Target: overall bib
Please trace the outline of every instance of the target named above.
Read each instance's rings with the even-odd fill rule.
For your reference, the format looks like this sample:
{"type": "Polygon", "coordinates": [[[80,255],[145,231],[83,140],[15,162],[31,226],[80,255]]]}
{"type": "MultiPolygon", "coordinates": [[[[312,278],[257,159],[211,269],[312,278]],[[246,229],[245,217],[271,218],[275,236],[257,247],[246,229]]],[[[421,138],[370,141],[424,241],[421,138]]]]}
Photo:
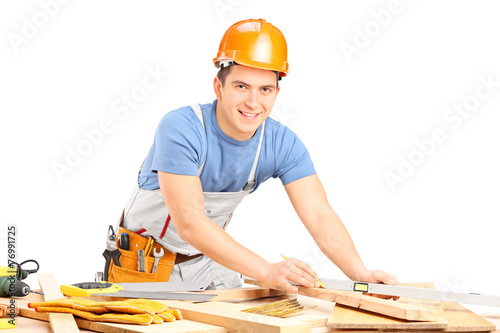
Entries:
{"type": "MultiPolygon", "coordinates": [[[[140,231],[141,235],[147,237],[151,236],[155,238],[155,242],[175,253],[191,256],[201,253],[180,238],[171,220],[162,196],[160,189],[152,190],[144,190],[137,186],[134,190],[125,208],[122,226],[127,229],[136,232],[140,231]]],[[[201,280],[213,280],[217,288],[233,288],[242,286],[239,274],[222,266],[205,256],[201,256],[179,264],[175,264],[170,277],[169,282],[201,280]]],[[[244,187],[239,192],[203,192],[205,214],[224,230],[230,222],[234,211],[240,202],[253,190],[255,183],[255,174],[263,140],[265,125],[264,121],[256,154],[248,180],[244,187]]],[[[191,106],[205,128],[201,107],[197,104],[191,106]]],[[[199,176],[203,170],[205,161],[199,170],[199,176]]]]}

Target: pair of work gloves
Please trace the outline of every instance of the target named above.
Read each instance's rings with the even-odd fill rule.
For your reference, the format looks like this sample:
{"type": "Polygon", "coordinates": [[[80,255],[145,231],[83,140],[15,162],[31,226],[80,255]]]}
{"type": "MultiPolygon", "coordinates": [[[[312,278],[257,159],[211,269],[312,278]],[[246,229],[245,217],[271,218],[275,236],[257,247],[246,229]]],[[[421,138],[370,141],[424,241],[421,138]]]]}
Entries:
{"type": "Polygon", "coordinates": [[[38,312],[49,312],[70,313],[77,316],[91,321],[146,325],[153,324],[160,324],[164,322],[171,322],[177,319],[182,319],[181,312],[177,309],[169,310],[165,304],[157,301],[142,299],[135,299],[124,301],[117,301],[101,302],[75,297],[71,297],[52,301],[38,302],[28,303],[28,307],[34,309],[38,312]]]}

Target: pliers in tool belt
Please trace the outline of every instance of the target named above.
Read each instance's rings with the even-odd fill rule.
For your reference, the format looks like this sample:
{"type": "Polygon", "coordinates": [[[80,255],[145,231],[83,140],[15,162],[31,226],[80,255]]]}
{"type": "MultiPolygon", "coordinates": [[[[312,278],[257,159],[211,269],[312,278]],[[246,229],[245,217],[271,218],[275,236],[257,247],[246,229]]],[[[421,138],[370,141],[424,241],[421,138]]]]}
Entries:
{"type": "Polygon", "coordinates": [[[106,249],[103,254],[106,260],[105,264],[104,273],[104,281],[108,281],[108,275],[111,259],[113,259],[114,265],[120,267],[119,259],[121,255],[121,253],[117,247],[116,242],[117,238],[112,226],[110,224],[108,231],[106,243],[107,245],[106,249]]]}

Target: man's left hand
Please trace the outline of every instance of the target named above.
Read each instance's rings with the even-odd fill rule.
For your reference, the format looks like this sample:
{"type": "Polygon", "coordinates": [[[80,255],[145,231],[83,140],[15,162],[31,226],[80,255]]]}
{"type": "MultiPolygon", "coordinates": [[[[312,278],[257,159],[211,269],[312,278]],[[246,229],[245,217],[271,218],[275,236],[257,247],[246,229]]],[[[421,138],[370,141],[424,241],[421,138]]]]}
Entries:
{"type": "MultiPolygon", "coordinates": [[[[396,279],[394,275],[380,270],[367,270],[361,274],[360,273],[359,280],[360,282],[377,283],[381,283],[389,285],[400,285],[400,282],[396,279]]],[[[392,299],[396,300],[400,298],[397,296],[390,296],[374,294],[364,293],[364,294],[380,298],[387,299],[394,298],[392,299]]]]}

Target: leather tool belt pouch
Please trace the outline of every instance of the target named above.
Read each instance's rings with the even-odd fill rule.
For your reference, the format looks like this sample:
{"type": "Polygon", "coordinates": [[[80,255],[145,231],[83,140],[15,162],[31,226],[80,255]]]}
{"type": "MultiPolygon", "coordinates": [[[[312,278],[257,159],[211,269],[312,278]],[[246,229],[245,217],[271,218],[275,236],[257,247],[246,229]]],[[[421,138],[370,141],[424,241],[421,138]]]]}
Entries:
{"type": "Polygon", "coordinates": [[[153,242],[149,255],[145,255],[145,272],[140,272],[138,265],[138,250],[142,249],[146,252],[146,247],[149,239],[136,233],[126,229],[120,226],[117,235],[117,246],[121,253],[119,260],[121,267],[116,266],[111,262],[108,274],[108,278],[109,282],[119,283],[142,282],[168,282],[174,265],[176,260],[176,254],[168,250],[159,244],[153,242]],[[127,232],[129,236],[129,251],[125,250],[120,247],[120,235],[127,232]],[[163,247],[164,254],[160,259],[155,273],[151,273],[155,259],[153,254],[155,250],[159,253],[163,247]]]}

